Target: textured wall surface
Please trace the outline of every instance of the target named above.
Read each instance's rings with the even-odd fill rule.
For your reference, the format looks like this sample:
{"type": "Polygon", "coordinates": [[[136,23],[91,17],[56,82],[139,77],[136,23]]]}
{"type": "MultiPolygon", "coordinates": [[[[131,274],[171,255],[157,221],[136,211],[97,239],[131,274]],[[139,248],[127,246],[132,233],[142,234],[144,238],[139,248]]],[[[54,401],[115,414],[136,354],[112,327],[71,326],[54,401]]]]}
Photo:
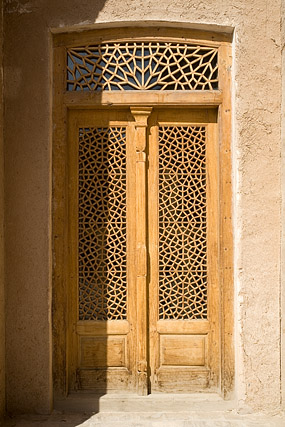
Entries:
{"type": "Polygon", "coordinates": [[[112,21],[179,21],[203,27],[208,24],[233,27],[235,31],[234,52],[234,111],[233,166],[234,182],[236,353],[236,392],[239,407],[268,411],[278,410],[280,403],[280,326],[279,317],[280,277],[280,161],[281,65],[280,0],[273,2],[269,0],[176,0],[99,0],[95,2],[84,0],[6,0],[5,21],[5,38],[6,147],[5,151],[6,175],[7,242],[6,247],[7,301],[7,346],[8,404],[10,409],[43,411],[49,411],[51,403],[51,345],[50,302],[51,298],[50,241],[51,167],[50,73],[49,28],[63,28],[112,21]]]}
{"type": "Polygon", "coordinates": [[[285,67],[285,1],[282,0],[281,15],[281,35],[282,57],[282,93],[281,116],[281,156],[282,162],[281,173],[282,187],[281,185],[282,193],[282,220],[281,255],[281,286],[282,284],[281,293],[281,326],[282,330],[281,337],[281,342],[282,346],[281,351],[281,377],[282,381],[281,388],[282,408],[285,409],[285,279],[285,210],[285,71],[284,73],[285,67]]]}

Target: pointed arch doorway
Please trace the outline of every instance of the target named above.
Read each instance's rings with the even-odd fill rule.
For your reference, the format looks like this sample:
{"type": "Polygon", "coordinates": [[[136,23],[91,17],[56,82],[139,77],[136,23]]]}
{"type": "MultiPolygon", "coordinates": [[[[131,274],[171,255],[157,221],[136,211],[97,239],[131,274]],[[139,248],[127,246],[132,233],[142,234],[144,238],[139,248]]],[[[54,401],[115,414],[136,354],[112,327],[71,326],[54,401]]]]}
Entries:
{"type": "MultiPolygon", "coordinates": [[[[225,369],[225,361],[232,357],[224,352],[225,345],[231,345],[229,336],[225,339],[223,327],[231,328],[230,321],[224,322],[224,295],[230,296],[230,272],[221,273],[221,268],[231,268],[231,224],[221,220],[225,211],[230,212],[230,201],[225,193],[230,171],[230,162],[224,171],[220,163],[228,158],[229,138],[226,113],[227,99],[221,89],[229,90],[229,79],[222,74],[229,59],[229,42],[180,40],[161,34],[158,39],[149,36],[149,30],[143,30],[139,37],[129,29],[115,43],[107,30],[101,30],[99,44],[90,33],[90,40],[60,38],[55,50],[62,76],[54,79],[58,105],[56,117],[61,128],[60,111],[66,118],[66,143],[60,159],[65,166],[64,184],[56,171],[58,193],[64,193],[62,213],[67,221],[62,229],[61,251],[56,252],[62,267],[56,280],[65,286],[54,290],[65,305],[64,357],[58,355],[60,349],[55,348],[55,370],[59,371],[61,364],[65,366],[60,376],[64,390],[89,390],[97,393],[114,392],[136,392],[143,395],[153,392],[225,391],[226,373],[233,369],[231,362],[225,369]],[[221,249],[227,239],[227,255],[221,249]],[[222,124],[226,129],[221,135],[222,124]]],[[[55,330],[60,323],[60,309],[56,309],[54,322],[55,330]]]]}

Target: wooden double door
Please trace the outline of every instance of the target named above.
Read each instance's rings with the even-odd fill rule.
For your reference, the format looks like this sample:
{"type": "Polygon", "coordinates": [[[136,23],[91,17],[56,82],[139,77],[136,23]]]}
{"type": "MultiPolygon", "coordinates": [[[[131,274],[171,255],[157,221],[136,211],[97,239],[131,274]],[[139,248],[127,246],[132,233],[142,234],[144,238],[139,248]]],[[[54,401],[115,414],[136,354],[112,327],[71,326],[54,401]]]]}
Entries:
{"type": "Polygon", "coordinates": [[[218,390],[220,380],[220,315],[218,242],[219,232],[217,112],[212,109],[130,107],[121,109],[75,110],[69,111],[68,160],[68,183],[69,248],[68,269],[69,291],[68,375],[69,389],[91,390],[97,393],[116,392],[146,394],[152,392],[184,392],[218,390]]]}

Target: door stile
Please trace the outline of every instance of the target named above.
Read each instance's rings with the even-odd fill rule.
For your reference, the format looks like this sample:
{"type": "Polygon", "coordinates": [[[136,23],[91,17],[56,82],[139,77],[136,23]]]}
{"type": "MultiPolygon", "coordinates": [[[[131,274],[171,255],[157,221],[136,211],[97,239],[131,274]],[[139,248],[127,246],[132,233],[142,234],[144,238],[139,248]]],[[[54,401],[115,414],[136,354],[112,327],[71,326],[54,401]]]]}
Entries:
{"type": "Polygon", "coordinates": [[[210,329],[208,336],[208,344],[210,351],[208,351],[208,366],[210,371],[209,386],[217,387],[220,389],[221,374],[220,370],[221,362],[221,357],[220,350],[221,346],[220,337],[220,297],[219,274],[219,182],[219,176],[218,172],[219,160],[218,133],[218,127],[217,123],[209,123],[207,126],[207,137],[206,158],[207,170],[206,174],[207,214],[207,242],[208,296],[208,318],[210,329]]]}
{"type": "Polygon", "coordinates": [[[67,307],[68,324],[67,343],[67,365],[68,369],[67,376],[68,390],[77,389],[79,385],[77,376],[78,358],[79,338],[76,332],[76,328],[78,319],[78,279],[77,281],[78,273],[78,215],[77,211],[78,207],[78,147],[77,141],[78,137],[78,119],[76,115],[73,111],[69,111],[68,116],[68,177],[68,216],[69,220],[68,225],[68,234],[69,238],[68,243],[68,259],[69,263],[68,270],[69,275],[68,280],[70,284],[69,291],[69,295],[67,307]]]}
{"type": "Polygon", "coordinates": [[[135,136],[133,122],[129,121],[127,128],[127,284],[128,282],[127,291],[128,319],[130,331],[130,335],[128,339],[128,360],[130,372],[132,373],[132,391],[136,393],[137,385],[137,377],[136,379],[137,365],[136,361],[137,357],[137,346],[136,341],[138,321],[137,318],[137,303],[136,268],[136,149],[133,143],[135,136]]]}
{"type": "Polygon", "coordinates": [[[158,280],[159,276],[158,269],[159,256],[158,251],[158,220],[159,216],[158,211],[158,164],[159,164],[157,143],[158,139],[157,113],[153,112],[149,125],[150,129],[149,133],[148,156],[148,193],[149,197],[148,204],[148,230],[149,236],[148,240],[149,248],[150,267],[149,282],[149,321],[150,359],[150,383],[152,387],[157,382],[156,373],[156,367],[159,366],[159,351],[152,351],[159,348],[159,335],[156,326],[158,315],[158,280]]]}
{"type": "Polygon", "coordinates": [[[131,112],[135,120],[134,127],[134,139],[136,151],[136,271],[137,305],[137,391],[139,395],[148,395],[148,380],[147,375],[148,371],[147,354],[147,339],[148,333],[147,310],[147,224],[146,209],[147,205],[146,200],[146,152],[147,124],[148,118],[153,108],[131,108],[131,112]]]}

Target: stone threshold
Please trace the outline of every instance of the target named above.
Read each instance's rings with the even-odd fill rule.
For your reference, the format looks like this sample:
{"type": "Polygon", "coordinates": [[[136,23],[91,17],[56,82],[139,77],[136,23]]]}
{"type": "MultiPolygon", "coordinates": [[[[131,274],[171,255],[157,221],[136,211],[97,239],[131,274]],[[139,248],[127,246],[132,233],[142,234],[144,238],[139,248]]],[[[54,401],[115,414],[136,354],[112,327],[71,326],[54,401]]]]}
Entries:
{"type": "Polygon", "coordinates": [[[148,413],[153,412],[174,413],[198,411],[213,412],[218,412],[233,411],[236,406],[234,400],[225,400],[217,394],[213,393],[177,394],[151,394],[147,396],[141,396],[130,394],[107,394],[102,396],[86,393],[79,392],[70,394],[67,398],[55,401],[54,405],[54,409],[58,411],[63,411],[67,413],[80,413],[84,412],[99,413],[128,413],[132,412],[148,413]]]}

